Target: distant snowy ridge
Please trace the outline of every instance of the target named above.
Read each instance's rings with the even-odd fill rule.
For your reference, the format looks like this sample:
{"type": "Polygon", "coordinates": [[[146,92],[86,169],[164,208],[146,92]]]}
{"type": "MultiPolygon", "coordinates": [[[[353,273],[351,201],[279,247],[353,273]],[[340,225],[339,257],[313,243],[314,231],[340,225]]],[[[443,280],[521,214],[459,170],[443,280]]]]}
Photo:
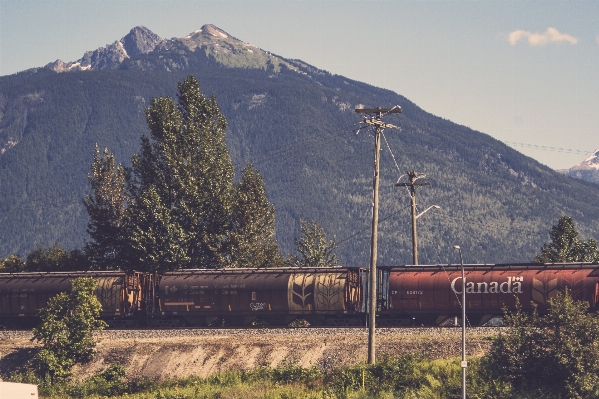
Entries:
{"type": "Polygon", "coordinates": [[[569,176],[596,183],[599,183],[599,148],[595,152],[582,162],[580,164],[576,165],[569,169],[559,170],[557,171],[564,174],[569,176]]]}
{"type": "Polygon", "coordinates": [[[571,168],[570,171],[581,170],[598,170],[599,172],[599,149],[596,150],[596,151],[581,163],[571,168]]]}

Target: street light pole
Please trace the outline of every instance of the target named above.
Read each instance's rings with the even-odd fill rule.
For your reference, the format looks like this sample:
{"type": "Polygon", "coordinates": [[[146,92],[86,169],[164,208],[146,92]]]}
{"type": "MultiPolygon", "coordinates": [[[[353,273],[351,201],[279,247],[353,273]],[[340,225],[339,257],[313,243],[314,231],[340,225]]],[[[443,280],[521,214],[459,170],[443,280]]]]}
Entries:
{"type": "Polygon", "coordinates": [[[416,182],[417,179],[421,177],[426,177],[423,175],[419,176],[417,172],[413,171],[408,171],[407,174],[410,180],[410,183],[397,183],[394,185],[399,186],[408,187],[409,189],[411,200],[412,229],[413,262],[411,263],[414,265],[418,265],[418,254],[417,235],[416,218],[417,220],[416,199],[416,188],[420,186],[430,185],[430,182],[416,182]]]}
{"type": "Polygon", "coordinates": [[[465,330],[466,326],[465,322],[466,318],[465,314],[466,304],[465,300],[466,286],[463,261],[462,254],[460,246],[455,245],[454,248],[459,252],[460,258],[461,269],[462,285],[462,346],[462,359],[461,363],[462,371],[462,399],[466,399],[466,372],[467,364],[466,357],[465,330]]]}

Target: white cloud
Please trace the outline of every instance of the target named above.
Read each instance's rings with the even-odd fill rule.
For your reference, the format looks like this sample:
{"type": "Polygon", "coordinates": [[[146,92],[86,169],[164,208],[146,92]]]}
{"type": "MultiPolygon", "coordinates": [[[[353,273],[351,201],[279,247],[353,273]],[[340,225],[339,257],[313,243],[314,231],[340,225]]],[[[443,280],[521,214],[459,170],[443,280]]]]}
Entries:
{"type": "MultiPolygon", "coordinates": [[[[512,46],[517,44],[521,40],[527,40],[530,46],[543,46],[549,43],[556,43],[567,42],[571,44],[577,44],[578,39],[568,34],[561,33],[555,28],[550,27],[543,33],[534,33],[522,30],[516,30],[509,33],[508,40],[512,46]]],[[[597,39],[599,44],[599,36],[597,39]]]]}

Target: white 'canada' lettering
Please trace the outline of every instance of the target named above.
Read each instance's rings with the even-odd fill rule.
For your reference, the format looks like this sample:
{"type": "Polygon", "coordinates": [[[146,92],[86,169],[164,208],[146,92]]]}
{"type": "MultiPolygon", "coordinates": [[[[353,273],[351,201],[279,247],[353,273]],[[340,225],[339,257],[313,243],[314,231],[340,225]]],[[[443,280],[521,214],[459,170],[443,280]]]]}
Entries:
{"type": "MultiPolygon", "coordinates": [[[[523,292],[522,289],[523,277],[508,277],[506,282],[496,282],[496,281],[488,283],[484,282],[477,283],[466,281],[465,283],[466,293],[472,294],[477,293],[487,294],[488,293],[508,293],[519,294],[523,292]]],[[[456,289],[456,282],[461,279],[461,277],[457,277],[451,281],[451,289],[457,294],[461,294],[463,291],[456,289]]]]}

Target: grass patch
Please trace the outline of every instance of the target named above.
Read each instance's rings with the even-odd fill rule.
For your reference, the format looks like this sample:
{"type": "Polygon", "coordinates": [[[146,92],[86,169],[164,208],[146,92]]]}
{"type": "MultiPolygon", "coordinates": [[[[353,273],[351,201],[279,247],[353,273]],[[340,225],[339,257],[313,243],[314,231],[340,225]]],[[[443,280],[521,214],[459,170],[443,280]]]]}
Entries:
{"type": "MultiPolygon", "coordinates": [[[[191,377],[157,383],[142,379],[127,380],[123,366],[114,365],[84,381],[74,381],[58,384],[52,384],[31,374],[12,375],[11,380],[38,384],[41,397],[51,399],[114,399],[118,398],[139,399],[230,399],[238,398],[259,399],[344,399],[389,398],[412,399],[461,398],[461,371],[459,359],[442,360],[432,360],[411,356],[397,358],[385,357],[374,365],[361,364],[350,367],[341,367],[323,374],[317,367],[305,368],[292,364],[275,367],[260,367],[247,371],[227,371],[207,378],[191,377]]],[[[502,387],[486,380],[479,359],[469,362],[468,398],[501,398],[502,387]]]]}

